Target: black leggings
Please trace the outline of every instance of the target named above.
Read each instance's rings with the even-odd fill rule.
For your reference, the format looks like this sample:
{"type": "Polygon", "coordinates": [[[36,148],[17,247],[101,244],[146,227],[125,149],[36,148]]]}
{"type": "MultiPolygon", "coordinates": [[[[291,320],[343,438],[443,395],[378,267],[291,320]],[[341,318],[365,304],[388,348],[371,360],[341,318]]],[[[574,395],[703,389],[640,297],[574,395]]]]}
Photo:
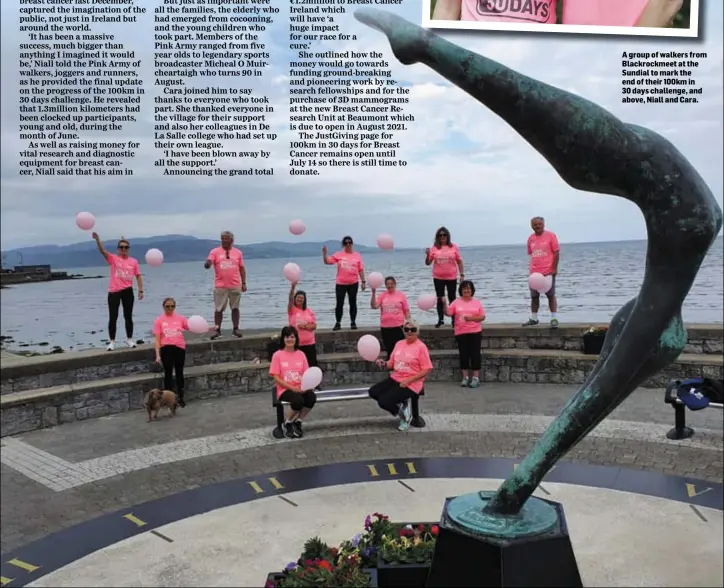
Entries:
{"type": "Polygon", "coordinates": [[[481,348],[482,332],[464,334],[455,336],[459,352],[460,366],[462,370],[472,369],[474,371],[480,370],[481,366],[481,348]]]}
{"type": "Polygon", "coordinates": [[[378,402],[379,407],[397,417],[399,410],[399,405],[411,398],[414,392],[408,388],[403,388],[394,380],[390,376],[388,378],[373,385],[369,390],[369,396],[378,402]]]}
{"type": "Polygon", "coordinates": [[[317,353],[316,347],[315,343],[310,345],[300,346],[299,349],[301,351],[305,354],[309,367],[318,366],[317,353]]]}
{"type": "Polygon", "coordinates": [[[179,399],[183,399],[184,393],[184,375],[183,371],[185,362],[186,350],[173,345],[165,345],[160,348],[160,355],[162,364],[164,371],[164,388],[168,390],[173,390],[173,373],[175,370],[177,390],[176,391],[179,399]]]}
{"type": "Polygon", "coordinates": [[[285,390],[279,397],[279,402],[288,402],[290,407],[293,412],[298,412],[304,409],[312,410],[316,402],[316,395],[314,391],[310,390],[299,393],[289,390],[285,390]]]}
{"type": "Polygon", "coordinates": [[[335,289],[336,291],[336,300],[335,317],[337,323],[341,323],[342,318],[345,295],[349,297],[349,309],[350,319],[352,323],[355,323],[357,314],[357,296],[359,288],[359,283],[354,283],[356,284],[344,285],[337,284],[335,289]]]}
{"type": "Polygon", "coordinates": [[[444,313],[442,299],[445,295],[445,291],[447,290],[447,298],[449,303],[452,303],[456,298],[456,292],[457,280],[444,280],[436,278],[433,278],[434,285],[436,296],[438,297],[437,310],[439,322],[444,322],[444,313]]]}
{"type": "Polygon", "coordinates": [[[108,334],[111,341],[115,341],[117,329],[116,326],[119,314],[119,307],[122,306],[127,338],[131,339],[133,335],[133,325],[132,314],[134,302],[134,294],[132,286],[122,290],[108,293],[108,305],[109,313],[108,334]]]}
{"type": "Polygon", "coordinates": [[[396,344],[398,342],[404,339],[403,327],[381,327],[380,333],[384,348],[387,354],[387,358],[389,359],[396,344]]]}

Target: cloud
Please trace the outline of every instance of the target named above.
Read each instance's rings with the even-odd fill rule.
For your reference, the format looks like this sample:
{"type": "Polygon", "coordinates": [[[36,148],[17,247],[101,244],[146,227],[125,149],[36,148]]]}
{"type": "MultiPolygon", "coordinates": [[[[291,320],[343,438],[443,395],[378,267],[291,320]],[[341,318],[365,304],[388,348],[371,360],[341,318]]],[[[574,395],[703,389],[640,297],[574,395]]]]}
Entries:
{"type": "MultiPolygon", "coordinates": [[[[319,43],[312,51],[381,51],[399,85],[411,89],[405,111],[416,119],[392,139],[401,143],[396,156],[408,164],[401,167],[325,167],[319,176],[289,176],[289,143],[297,138],[289,128],[289,61],[298,57],[289,47],[288,13],[283,8],[268,31],[260,36],[272,58],[263,78],[197,78],[188,84],[252,89],[255,96],[267,96],[274,110],[268,121],[278,140],[245,144],[226,141],[224,150],[264,149],[272,153],[265,166],[274,168],[274,176],[207,177],[203,176],[164,177],[153,162],[163,157],[162,150],[154,148],[153,23],[150,11],[136,25],[97,25],[96,30],[113,33],[144,62],[138,72],[148,92],[138,121],[117,134],[89,133],[88,140],[133,140],[142,144],[132,164],[134,176],[102,177],[30,177],[18,175],[18,152],[26,145],[18,137],[18,46],[24,35],[17,31],[18,0],[2,2],[2,153],[2,248],[44,243],[70,243],[83,238],[72,222],[75,212],[88,209],[97,215],[99,232],[106,237],[182,233],[214,238],[222,229],[234,230],[240,243],[288,238],[287,225],[290,218],[305,218],[309,239],[335,238],[351,232],[358,242],[372,243],[379,232],[394,233],[398,246],[426,246],[438,224],[445,223],[463,245],[522,242],[527,236],[529,217],[542,214],[563,241],[611,240],[646,237],[643,220],[635,206],[621,199],[579,192],[567,186],[541,156],[497,116],[423,65],[404,66],[397,62],[382,35],[361,25],[348,13],[334,17],[342,32],[357,35],[357,40],[319,43]]],[[[701,173],[720,202],[722,198],[722,60],[721,3],[707,12],[703,40],[456,32],[442,33],[446,38],[524,73],[597,102],[624,120],[652,128],[670,139],[701,173]],[[621,104],[621,54],[625,51],[657,51],[666,50],[707,52],[694,76],[704,91],[700,105],[651,104],[621,104]]],[[[419,20],[419,2],[406,1],[400,13],[411,20],[419,20]]],[[[251,161],[226,160],[219,163],[230,168],[251,168],[251,161]]]]}

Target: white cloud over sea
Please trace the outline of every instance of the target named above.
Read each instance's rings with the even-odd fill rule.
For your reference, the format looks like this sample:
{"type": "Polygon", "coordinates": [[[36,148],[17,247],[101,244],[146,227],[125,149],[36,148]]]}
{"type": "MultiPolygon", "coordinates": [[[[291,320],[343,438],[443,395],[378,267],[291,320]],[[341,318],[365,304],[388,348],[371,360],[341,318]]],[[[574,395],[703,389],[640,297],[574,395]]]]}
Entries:
{"type": "MultiPolygon", "coordinates": [[[[392,66],[394,79],[411,88],[411,101],[406,111],[416,118],[409,131],[395,137],[403,144],[397,155],[410,163],[404,168],[328,168],[317,177],[288,176],[288,143],[295,138],[288,128],[288,66],[290,58],[287,8],[283,2],[274,26],[262,37],[273,60],[264,78],[235,82],[236,87],[252,87],[256,95],[267,95],[275,108],[272,126],[279,136],[275,143],[253,143],[250,148],[271,151],[274,177],[162,177],[152,161],[162,156],[153,147],[153,91],[149,91],[139,122],[123,130],[122,137],[141,142],[132,177],[19,177],[17,152],[25,146],[18,139],[18,0],[2,2],[2,99],[1,236],[3,249],[42,243],[72,243],[84,238],[73,222],[75,212],[86,209],[97,215],[99,232],[106,238],[178,233],[215,238],[221,229],[235,231],[239,243],[289,239],[288,221],[298,217],[306,220],[308,240],[322,240],[352,234],[358,242],[370,244],[381,231],[394,234],[398,246],[427,246],[437,225],[446,224],[460,245],[524,242],[529,232],[528,218],[543,214],[562,241],[591,241],[645,238],[644,222],[637,208],[623,199],[580,192],[568,187],[540,155],[494,114],[423,65],[404,67],[395,60],[383,35],[356,22],[350,5],[347,14],[334,16],[342,32],[358,36],[357,41],[317,44],[313,51],[380,51],[392,66]]],[[[722,181],[722,3],[709,1],[703,12],[702,40],[458,32],[441,34],[451,41],[501,62],[525,74],[593,100],[626,121],[651,128],[669,138],[700,172],[721,204],[724,187],[722,181]],[[709,54],[695,75],[704,92],[701,104],[621,104],[621,55],[623,51],[701,51],[709,54]]],[[[141,73],[151,89],[153,78],[153,3],[143,3],[149,10],[134,26],[97,26],[96,31],[113,33],[144,62],[141,73]]],[[[420,2],[407,0],[397,13],[419,23],[420,2]]],[[[245,150],[250,146],[228,144],[226,149],[245,150]]],[[[222,82],[195,78],[194,85],[222,82]]]]}

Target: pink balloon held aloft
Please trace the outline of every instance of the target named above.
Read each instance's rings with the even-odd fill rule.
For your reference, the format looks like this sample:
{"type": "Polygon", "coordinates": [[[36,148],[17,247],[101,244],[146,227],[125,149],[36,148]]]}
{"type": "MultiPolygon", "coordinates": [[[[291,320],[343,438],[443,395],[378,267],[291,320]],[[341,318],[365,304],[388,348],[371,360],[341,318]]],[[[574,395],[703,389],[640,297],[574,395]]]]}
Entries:
{"type": "Polygon", "coordinates": [[[202,334],[208,332],[209,328],[209,325],[205,318],[199,315],[193,315],[187,319],[189,331],[196,334],[202,334]]]}
{"type": "Polygon", "coordinates": [[[530,275],[528,280],[529,288],[542,294],[547,293],[551,289],[552,285],[552,276],[545,276],[541,273],[535,272],[530,275]]]}
{"type": "Polygon", "coordinates": [[[358,341],[357,346],[358,351],[361,357],[367,361],[373,362],[379,357],[381,348],[380,344],[378,339],[372,335],[367,334],[362,336],[358,341]]]}
{"type": "Polygon", "coordinates": [[[76,216],[75,220],[76,224],[80,229],[85,230],[90,230],[94,227],[95,223],[95,219],[94,215],[89,212],[79,212],[76,216]]]}
{"type": "Polygon", "coordinates": [[[368,276],[367,280],[371,289],[379,289],[384,283],[384,278],[382,274],[378,272],[371,272],[368,276]]]}
{"type": "Polygon", "coordinates": [[[323,378],[323,374],[320,368],[315,366],[311,366],[305,371],[302,376],[301,387],[302,391],[313,390],[321,384],[323,378]]]}
{"type": "Polygon", "coordinates": [[[285,265],[283,269],[283,274],[286,279],[290,282],[296,283],[300,281],[301,277],[301,269],[296,263],[290,262],[285,265]]]}
{"type": "Polygon", "coordinates": [[[290,233],[297,236],[303,234],[306,229],[305,225],[302,220],[296,219],[291,221],[289,225],[289,229],[290,233]]]}
{"type": "Polygon", "coordinates": [[[419,309],[426,312],[431,310],[437,306],[437,298],[435,294],[423,294],[418,297],[417,305],[419,309]]]}
{"type": "Polygon", "coordinates": [[[152,248],[146,252],[145,257],[146,263],[150,266],[160,266],[163,262],[164,257],[162,252],[158,249],[152,248]]]}
{"type": "Polygon", "coordinates": [[[394,247],[394,241],[392,236],[387,234],[380,234],[377,239],[377,244],[380,249],[387,250],[392,250],[394,247]]]}

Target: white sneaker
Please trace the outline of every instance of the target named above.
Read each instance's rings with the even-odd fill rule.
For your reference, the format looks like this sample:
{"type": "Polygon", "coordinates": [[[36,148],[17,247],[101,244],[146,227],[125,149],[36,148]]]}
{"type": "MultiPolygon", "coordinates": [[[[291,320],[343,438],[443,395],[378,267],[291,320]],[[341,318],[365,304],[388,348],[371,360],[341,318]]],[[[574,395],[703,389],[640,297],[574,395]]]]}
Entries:
{"type": "Polygon", "coordinates": [[[113,351],[115,348],[115,341],[110,341],[110,342],[107,346],[107,351],[113,351]]]}
{"type": "Polygon", "coordinates": [[[135,348],[136,346],[136,342],[131,339],[127,339],[126,341],[126,345],[130,348],[135,348]]]}

